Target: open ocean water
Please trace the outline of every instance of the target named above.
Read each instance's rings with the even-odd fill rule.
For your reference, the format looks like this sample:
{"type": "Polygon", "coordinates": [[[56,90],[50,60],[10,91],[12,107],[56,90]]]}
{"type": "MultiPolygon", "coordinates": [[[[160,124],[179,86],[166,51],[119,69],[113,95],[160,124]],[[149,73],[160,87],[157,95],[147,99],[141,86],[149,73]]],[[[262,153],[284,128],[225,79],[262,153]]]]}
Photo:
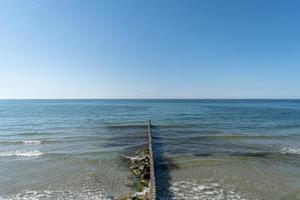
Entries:
{"type": "Polygon", "coordinates": [[[112,199],[123,196],[133,191],[134,179],[123,156],[131,156],[136,151],[146,147],[146,121],[151,118],[153,126],[153,143],[157,181],[158,186],[157,191],[160,199],[239,200],[268,200],[293,200],[300,199],[300,100],[0,100],[0,199],[112,199]]]}

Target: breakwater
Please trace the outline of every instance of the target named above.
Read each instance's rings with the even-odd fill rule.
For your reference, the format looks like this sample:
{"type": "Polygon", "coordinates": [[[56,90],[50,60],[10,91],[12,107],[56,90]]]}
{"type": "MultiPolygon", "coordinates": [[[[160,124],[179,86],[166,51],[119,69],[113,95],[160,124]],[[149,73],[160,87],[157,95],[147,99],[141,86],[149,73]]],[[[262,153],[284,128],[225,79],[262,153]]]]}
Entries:
{"type": "Polygon", "coordinates": [[[155,200],[156,198],[156,183],[154,167],[153,150],[152,145],[152,141],[151,120],[149,120],[148,123],[148,147],[149,155],[150,173],[150,186],[149,199],[155,200]]]}
{"type": "Polygon", "coordinates": [[[156,186],[154,166],[152,143],[151,121],[149,119],[147,126],[147,149],[140,151],[136,152],[136,155],[133,157],[128,157],[130,160],[130,168],[133,174],[138,180],[136,184],[135,183],[135,188],[136,192],[132,194],[130,194],[124,198],[119,199],[122,200],[155,200],[156,198],[156,186]]]}

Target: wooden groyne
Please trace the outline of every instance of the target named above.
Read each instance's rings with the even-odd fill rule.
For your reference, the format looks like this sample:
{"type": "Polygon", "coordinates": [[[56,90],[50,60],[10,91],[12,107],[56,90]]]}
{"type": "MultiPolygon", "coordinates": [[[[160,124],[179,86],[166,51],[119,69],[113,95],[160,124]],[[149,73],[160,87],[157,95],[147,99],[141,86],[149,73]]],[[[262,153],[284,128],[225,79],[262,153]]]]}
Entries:
{"type": "Polygon", "coordinates": [[[151,122],[151,120],[149,120],[148,123],[148,145],[149,155],[150,173],[150,190],[148,198],[152,200],[156,200],[156,182],[155,178],[154,161],[153,157],[152,140],[151,122]]]}
{"type": "Polygon", "coordinates": [[[122,198],[117,198],[117,200],[156,200],[156,185],[154,165],[152,142],[151,121],[149,120],[147,124],[147,147],[146,149],[141,151],[137,151],[135,156],[133,157],[126,157],[130,159],[130,168],[133,174],[137,179],[137,181],[134,187],[136,192],[129,194],[126,196],[122,198]]]}

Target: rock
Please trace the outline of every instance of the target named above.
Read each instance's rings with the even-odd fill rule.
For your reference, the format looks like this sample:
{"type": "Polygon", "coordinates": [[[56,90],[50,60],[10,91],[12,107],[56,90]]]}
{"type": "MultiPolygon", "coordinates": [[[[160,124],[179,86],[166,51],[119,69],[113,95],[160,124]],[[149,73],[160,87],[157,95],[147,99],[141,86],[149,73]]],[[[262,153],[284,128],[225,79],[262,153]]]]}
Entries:
{"type": "Polygon", "coordinates": [[[133,170],[133,174],[136,176],[140,176],[141,174],[141,170],[136,168],[134,169],[133,170]]]}
{"type": "Polygon", "coordinates": [[[149,200],[148,195],[147,188],[149,187],[150,175],[150,170],[149,153],[148,149],[146,150],[137,152],[135,157],[128,157],[131,161],[131,163],[130,168],[134,176],[136,176],[139,180],[134,184],[134,188],[136,192],[135,194],[131,194],[123,198],[117,200],[149,200]],[[146,188],[146,192],[144,192],[145,190],[146,188]]]}

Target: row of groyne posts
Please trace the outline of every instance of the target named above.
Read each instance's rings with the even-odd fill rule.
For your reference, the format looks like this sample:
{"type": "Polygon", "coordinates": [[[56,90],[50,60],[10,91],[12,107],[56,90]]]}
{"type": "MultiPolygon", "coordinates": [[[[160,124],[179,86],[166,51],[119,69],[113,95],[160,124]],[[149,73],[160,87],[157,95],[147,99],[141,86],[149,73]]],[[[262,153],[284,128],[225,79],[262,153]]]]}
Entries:
{"type": "Polygon", "coordinates": [[[117,200],[156,200],[157,196],[156,195],[156,183],[155,174],[154,161],[152,143],[152,135],[151,126],[152,128],[151,120],[149,120],[147,124],[147,149],[142,151],[137,151],[135,157],[129,157],[131,160],[131,164],[130,168],[135,176],[138,180],[136,187],[135,185],[136,192],[129,194],[124,198],[117,198],[117,200]]]}
{"type": "Polygon", "coordinates": [[[156,182],[155,178],[154,163],[153,155],[152,142],[151,120],[149,120],[148,123],[148,128],[147,132],[148,138],[148,147],[149,155],[150,173],[150,191],[148,197],[148,199],[152,200],[156,200],[156,182]]]}

